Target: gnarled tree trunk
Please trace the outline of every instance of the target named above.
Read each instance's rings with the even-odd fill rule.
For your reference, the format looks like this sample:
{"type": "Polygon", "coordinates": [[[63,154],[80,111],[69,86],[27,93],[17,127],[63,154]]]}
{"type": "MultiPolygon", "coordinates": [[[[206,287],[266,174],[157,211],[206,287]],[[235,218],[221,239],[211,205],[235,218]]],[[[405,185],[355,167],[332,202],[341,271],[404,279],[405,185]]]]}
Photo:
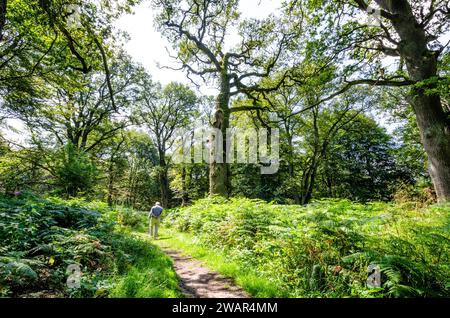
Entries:
{"type": "MultiPolygon", "coordinates": [[[[438,94],[429,95],[422,89],[411,89],[410,102],[414,110],[423,145],[428,156],[430,174],[434,185],[438,201],[450,201],[450,124],[438,94]]],[[[428,44],[424,28],[416,20],[410,4],[407,0],[377,0],[378,4],[384,9],[394,14],[394,18],[390,20],[401,39],[399,47],[399,53],[404,60],[411,79],[415,81],[424,81],[437,76],[438,53],[428,49],[428,44]]]]}
{"type": "Polygon", "coordinates": [[[210,185],[210,195],[220,195],[226,197],[228,197],[230,193],[230,173],[229,168],[226,162],[226,130],[229,126],[230,113],[229,108],[230,92],[229,79],[227,75],[222,74],[220,81],[220,92],[216,100],[215,119],[214,117],[213,128],[218,129],[222,134],[222,149],[220,154],[218,154],[223,160],[217,160],[216,151],[219,141],[216,136],[210,136],[210,143],[211,147],[210,156],[211,156],[209,177],[210,185]]]}
{"type": "Polygon", "coordinates": [[[429,171],[433,182],[437,197],[439,202],[450,201],[450,126],[442,107],[439,96],[427,96],[420,92],[416,97],[412,98],[412,102],[420,131],[421,139],[428,157],[429,171]]]}

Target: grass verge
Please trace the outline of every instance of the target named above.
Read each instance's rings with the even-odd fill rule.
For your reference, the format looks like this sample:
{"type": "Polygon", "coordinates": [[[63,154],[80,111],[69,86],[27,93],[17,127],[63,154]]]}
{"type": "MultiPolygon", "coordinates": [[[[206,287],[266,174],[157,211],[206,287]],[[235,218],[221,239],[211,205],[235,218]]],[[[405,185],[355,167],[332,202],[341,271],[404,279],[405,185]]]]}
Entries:
{"type": "Polygon", "coordinates": [[[131,237],[124,241],[123,250],[134,257],[132,264],[125,265],[113,279],[114,285],[108,297],[119,298],[125,297],[130,298],[170,298],[183,297],[179,287],[178,277],[173,269],[173,265],[171,259],[158,247],[152,244],[144,237],[131,237]]]}

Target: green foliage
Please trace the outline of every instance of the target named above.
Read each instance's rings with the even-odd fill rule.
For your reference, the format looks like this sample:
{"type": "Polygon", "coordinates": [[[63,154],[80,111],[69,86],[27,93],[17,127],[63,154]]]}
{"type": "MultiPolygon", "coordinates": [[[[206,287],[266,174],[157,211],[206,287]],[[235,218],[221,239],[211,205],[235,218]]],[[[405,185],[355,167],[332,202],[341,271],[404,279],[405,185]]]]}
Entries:
{"type": "Polygon", "coordinates": [[[105,143],[101,149],[103,158],[92,156],[99,174],[96,180],[95,185],[88,197],[106,201],[111,206],[116,205],[122,205],[131,206],[138,209],[148,209],[151,202],[159,201],[159,186],[156,178],[153,177],[156,167],[157,161],[157,151],[148,134],[132,130],[128,130],[105,143]]]}
{"type": "Polygon", "coordinates": [[[162,251],[144,240],[136,238],[131,238],[121,241],[120,249],[126,252],[127,262],[118,261],[118,276],[114,287],[111,291],[110,297],[156,297],[160,298],[181,297],[181,293],[178,289],[178,278],[172,268],[172,262],[162,251]]]}
{"type": "Polygon", "coordinates": [[[96,180],[97,170],[95,166],[90,159],[87,153],[79,150],[72,144],[68,143],[63,149],[61,153],[61,158],[59,164],[56,169],[57,180],[56,181],[61,193],[67,196],[75,196],[81,193],[81,194],[89,192],[92,188],[96,180]]]}
{"type": "MultiPolygon", "coordinates": [[[[102,268],[109,268],[112,264],[113,255],[110,247],[107,246],[107,233],[112,230],[112,224],[101,221],[101,214],[97,212],[75,205],[62,204],[62,200],[44,200],[29,196],[24,196],[19,199],[0,198],[0,238],[3,243],[1,253],[2,271],[0,277],[1,283],[9,289],[8,293],[13,295],[30,293],[44,289],[60,290],[69,296],[70,292],[65,285],[66,277],[66,267],[70,264],[79,264],[83,272],[90,273],[102,268]]],[[[79,291],[80,295],[93,295],[83,287],[79,291]]]]}
{"type": "Polygon", "coordinates": [[[147,217],[145,212],[138,212],[134,210],[130,209],[122,209],[119,215],[118,216],[118,221],[121,225],[133,228],[134,229],[142,229],[142,225],[146,225],[147,221],[147,217]]]}
{"type": "Polygon", "coordinates": [[[337,133],[330,143],[328,154],[322,168],[323,182],[319,188],[322,192],[322,196],[332,196],[365,202],[369,200],[382,200],[387,201],[391,199],[394,193],[396,185],[401,182],[408,183],[413,183],[411,172],[394,151],[395,147],[393,141],[384,128],[380,127],[371,117],[360,115],[354,119],[350,125],[337,133]]]}
{"type": "Polygon", "coordinates": [[[400,164],[408,169],[413,177],[417,180],[423,178],[429,178],[427,167],[427,156],[421,143],[419,128],[418,127],[412,110],[408,108],[408,109],[400,113],[398,117],[402,116],[406,118],[404,125],[396,129],[394,133],[400,141],[400,145],[396,151],[396,157],[400,164]]]}
{"type": "Polygon", "coordinates": [[[393,198],[394,201],[398,203],[403,203],[407,202],[415,204],[418,206],[425,206],[430,205],[436,202],[436,194],[434,191],[430,178],[420,178],[416,184],[410,184],[402,183],[398,184],[395,192],[393,198]]]}
{"type": "Polygon", "coordinates": [[[178,231],[189,232],[198,238],[199,245],[223,251],[233,260],[239,262],[242,268],[251,267],[282,290],[286,287],[292,297],[448,297],[450,293],[448,288],[450,252],[450,236],[448,230],[449,206],[434,206],[427,209],[416,209],[410,205],[397,205],[375,202],[365,205],[343,200],[329,200],[317,201],[307,206],[285,206],[268,203],[259,200],[214,198],[200,200],[190,207],[172,210],[163,223],[178,231]],[[374,289],[367,286],[367,268],[371,263],[380,267],[382,286],[374,289]]]}
{"type": "MultiPolygon", "coordinates": [[[[173,228],[196,235],[205,250],[213,248],[229,255],[235,263],[254,270],[248,277],[258,273],[277,288],[268,288],[262,295],[312,296],[392,297],[449,295],[449,206],[423,208],[436,200],[426,169],[428,160],[420,141],[441,151],[448,142],[433,142],[426,122],[441,123],[441,132],[448,128],[450,54],[438,41],[450,20],[443,19],[444,1],[438,1],[428,20],[406,27],[422,13],[420,1],[402,1],[403,5],[410,5],[396,35],[392,33],[396,7],[383,16],[383,31],[363,24],[357,13],[366,14],[352,1],[284,1],[278,13],[262,19],[247,19],[239,13],[239,1],[152,0],[156,26],[171,43],[176,57],[191,80],[201,79],[222,89],[215,104],[197,96],[188,86],[174,82],[163,88],[125,53],[121,41],[126,37],[113,26],[116,19],[141,0],[112,1],[36,0],[7,0],[0,15],[0,122],[19,118],[27,128],[20,131],[28,140],[17,143],[0,141],[0,191],[21,198],[0,197],[0,296],[146,296],[169,297],[179,295],[170,262],[155,247],[130,236],[129,230],[144,231],[147,225],[146,213],[113,205],[118,203],[145,210],[157,199],[167,206],[176,199],[186,202],[203,196],[221,179],[214,166],[185,164],[179,174],[169,158],[176,147],[177,130],[188,126],[199,117],[210,124],[209,111],[217,107],[215,127],[276,127],[267,113],[276,111],[281,132],[281,163],[278,175],[260,176],[257,165],[232,165],[227,175],[233,176],[231,195],[307,204],[312,198],[335,197],[364,201],[393,199],[400,204],[374,203],[363,205],[346,201],[319,201],[307,206],[282,206],[257,200],[216,198],[199,201],[192,207],[172,211],[167,220],[173,228]],[[396,141],[364,112],[381,107],[406,123],[395,131],[396,141]],[[80,290],[69,290],[65,284],[69,264],[79,264],[83,273],[80,290]],[[367,265],[380,266],[383,285],[375,290],[366,287],[367,265]],[[80,199],[38,198],[23,193],[30,190],[70,197],[79,196],[107,200],[108,204],[80,199]],[[366,90],[372,86],[350,87],[350,82],[399,87],[394,90],[366,90]],[[429,45],[414,40],[409,29],[428,34],[429,45]],[[383,65],[385,54],[396,56],[397,70],[383,65]],[[225,46],[232,31],[242,38],[232,47],[225,46]],[[146,133],[125,129],[132,123],[148,128],[146,133]],[[439,96],[442,102],[426,102],[429,95],[439,96]],[[228,121],[229,97],[235,102],[228,121]],[[424,60],[416,59],[416,51],[423,51],[424,60]],[[415,121],[416,113],[419,119],[421,135],[415,121]],[[399,49],[392,39],[401,40],[399,49]]],[[[245,285],[256,291],[248,278],[245,285]]],[[[226,270],[237,272],[234,265],[226,270]]]]}
{"type": "Polygon", "coordinates": [[[142,218],[143,214],[119,207],[111,209],[105,203],[95,202],[87,202],[82,199],[74,199],[67,201],[54,197],[42,199],[29,195],[23,195],[19,198],[0,197],[0,240],[2,244],[0,251],[0,296],[61,297],[104,297],[113,295],[118,296],[127,296],[123,284],[146,266],[145,278],[152,287],[141,290],[137,296],[154,297],[168,297],[178,295],[177,281],[168,258],[155,249],[150,243],[134,238],[126,232],[124,225],[146,224],[142,218]],[[68,265],[79,265],[82,274],[80,282],[80,288],[72,289],[67,286],[66,282],[69,276],[68,265]]]}
{"type": "Polygon", "coordinates": [[[103,63],[108,63],[102,55],[110,55],[113,47],[118,39],[117,32],[113,32],[113,22],[121,13],[130,11],[130,7],[138,2],[134,0],[111,4],[105,1],[43,0],[10,0],[5,2],[5,7],[1,15],[7,20],[2,22],[0,28],[0,35],[2,39],[0,47],[1,55],[4,62],[0,66],[0,89],[6,105],[13,110],[33,115],[36,104],[43,104],[40,98],[47,95],[49,91],[44,83],[50,81],[58,82],[62,85],[66,84],[68,74],[85,75],[92,71],[105,71],[103,63]]]}
{"type": "Polygon", "coordinates": [[[35,166],[28,151],[23,150],[21,151],[13,152],[9,151],[4,154],[0,155],[0,191],[11,194],[18,190],[26,190],[30,188],[42,178],[42,174],[36,166],[35,166]],[[26,161],[22,159],[22,156],[27,157],[27,159],[31,159],[26,161]]]}

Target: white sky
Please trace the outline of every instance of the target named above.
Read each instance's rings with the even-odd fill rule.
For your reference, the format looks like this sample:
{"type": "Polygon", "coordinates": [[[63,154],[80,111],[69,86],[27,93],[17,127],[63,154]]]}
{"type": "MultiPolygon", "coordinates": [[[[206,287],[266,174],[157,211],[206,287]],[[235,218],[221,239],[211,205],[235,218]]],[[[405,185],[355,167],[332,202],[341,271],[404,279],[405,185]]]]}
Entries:
{"type": "MultiPolygon", "coordinates": [[[[159,34],[155,29],[153,25],[154,15],[149,2],[145,2],[134,8],[134,14],[126,15],[122,17],[116,22],[116,26],[120,29],[125,31],[130,35],[131,40],[125,44],[125,49],[135,60],[143,65],[153,77],[153,79],[159,81],[164,85],[172,81],[176,81],[188,84],[192,83],[186,77],[184,72],[166,69],[161,69],[156,65],[177,67],[168,55],[166,48],[170,48],[168,41],[159,34]]],[[[243,18],[257,18],[266,17],[280,7],[280,1],[276,0],[245,0],[240,2],[240,10],[243,18]]],[[[209,88],[202,85],[201,93],[208,94],[213,94],[216,89],[211,85],[209,88]]],[[[232,35],[229,38],[230,43],[236,41],[236,36],[232,35]]]]}

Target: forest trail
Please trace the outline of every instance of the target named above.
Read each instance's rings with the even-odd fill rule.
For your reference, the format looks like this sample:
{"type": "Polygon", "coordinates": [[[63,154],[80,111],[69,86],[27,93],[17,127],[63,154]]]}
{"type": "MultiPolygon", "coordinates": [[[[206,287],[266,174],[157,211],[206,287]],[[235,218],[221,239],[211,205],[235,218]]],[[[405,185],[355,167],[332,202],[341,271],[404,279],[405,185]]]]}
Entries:
{"type": "Polygon", "coordinates": [[[239,287],[230,279],[224,277],[217,273],[210,270],[200,261],[188,256],[184,256],[179,252],[169,249],[160,243],[159,245],[167,255],[172,258],[175,270],[180,279],[180,286],[184,295],[189,298],[249,298],[249,295],[239,287]]]}

